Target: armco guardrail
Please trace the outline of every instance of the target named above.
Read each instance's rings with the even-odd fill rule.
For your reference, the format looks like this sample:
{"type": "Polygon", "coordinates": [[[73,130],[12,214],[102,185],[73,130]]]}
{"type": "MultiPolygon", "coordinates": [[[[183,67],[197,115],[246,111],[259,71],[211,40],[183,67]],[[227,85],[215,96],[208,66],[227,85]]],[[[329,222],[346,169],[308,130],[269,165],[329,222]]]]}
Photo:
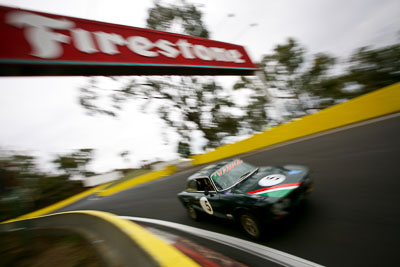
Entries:
{"type": "Polygon", "coordinates": [[[400,82],[393,85],[356,98],[344,103],[333,106],[314,114],[308,115],[299,120],[284,124],[236,143],[219,147],[212,151],[204,154],[193,156],[193,165],[199,165],[219,160],[225,158],[248,152],[298,138],[362,121],[400,111],[400,82]]]}
{"type": "Polygon", "coordinates": [[[0,224],[0,232],[6,232],[17,233],[21,231],[36,231],[54,233],[54,230],[63,231],[75,232],[81,235],[89,241],[101,256],[106,266],[199,266],[193,261],[175,248],[152,234],[137,224],[127,220],[122,219],[110,213],[95,211],[75,211],[55,214],[24,220],[9,222],[0,224]]]}

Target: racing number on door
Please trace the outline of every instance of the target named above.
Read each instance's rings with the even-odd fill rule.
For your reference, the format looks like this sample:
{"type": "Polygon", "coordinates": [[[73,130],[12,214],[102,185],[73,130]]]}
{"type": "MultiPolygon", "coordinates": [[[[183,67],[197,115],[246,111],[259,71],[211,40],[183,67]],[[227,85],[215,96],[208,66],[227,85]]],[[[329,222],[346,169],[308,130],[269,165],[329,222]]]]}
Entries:
{"type": "Polygon", "coordinates": [[[209,214],[211,215],[213,214],[213,210],[211,205],[207,198],[204,196],[200,198],[200,204],[204,211],[209,214]]]}

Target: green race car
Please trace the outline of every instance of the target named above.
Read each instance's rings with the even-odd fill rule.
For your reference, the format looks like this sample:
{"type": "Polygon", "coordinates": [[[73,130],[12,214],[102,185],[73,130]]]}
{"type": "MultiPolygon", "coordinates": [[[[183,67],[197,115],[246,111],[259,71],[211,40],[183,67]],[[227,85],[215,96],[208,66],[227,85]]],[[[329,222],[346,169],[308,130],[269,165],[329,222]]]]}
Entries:
{"type": "Polygon", "coordinates": [[[239,159],[235,159],[208,166],[187,178],[187,189],[178,194],[178,198],[187,210],[189,215],[192,219],[197,220],[205,214],[237,221],[251,238],[256,239],[262,238],[264,231],[264,225],[274,220],[279,219],[289,214],[289,212],[299,204],[306,194],[312,192],[312,181],[309,175],[309,169],[304,166],[295,165],[273,166],[255,167],[239,159]]]}

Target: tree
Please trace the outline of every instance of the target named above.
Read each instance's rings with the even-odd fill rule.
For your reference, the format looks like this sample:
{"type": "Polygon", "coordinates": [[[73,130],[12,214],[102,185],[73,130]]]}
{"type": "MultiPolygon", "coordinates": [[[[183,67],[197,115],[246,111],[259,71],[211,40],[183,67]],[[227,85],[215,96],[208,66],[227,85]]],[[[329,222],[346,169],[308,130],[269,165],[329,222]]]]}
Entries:
{"type": "Polygon", "coordinates": [[[41,171],[38,166],[36,157],[19,152],[0,150],[0,197],[3,201],[0,201],[0,220],[3,221],[39,209],[64,199],[82,191],[83,189],[81,182],[69,180],[69,175],[60,175],[48,174],[41,171]]]}
{"type": "Polygon", "coordinates": [[[31,156],[9,151],[0,150],[0,189],[0,200],[0,219],[1,221],[12,218],[29,211],[34,207],[34,201],[37,199],[35,194],[37,190],[35,186],[38,179],[41,175],[38,170],[35,163],[35,158],[31,156]]]}
{"type": "Polygon", "coordinates": [[[243,109],[245,113],[241,119],[241,128],[245,133],[250,134],[256,132],[262,131],[270,119],[267,116],[266,107],[269,101],[267,94],[266,89],[262,83],[255,77],[246,77],[242,76],[239,81],[236,82],[233,87],[234,90],[248,89],[251,90],[251,94],[249,96],[247,105],[243,109]]]}
{"type": "Polygon", "coordinates": [[[400,81],[400,44],[396,44],[375,49],[364,47],[357,49],[346,62],[345,68],[341,67],[341,74],[335,74],[331,71],[335,63],[336,59],[326,54],[319,54],[313,55],[310,61],[305,56],[305,49],[293,39],[289,38],[286,43],[276,46],[273,53],[264,56],[261,65],[263,69],[262,75],[266,85],[269,90],[275,90],[277,98],[281,98],[286,102],[289,119],[305,115],[313,111],[322,109],[337,103],[384,87],[400,81]]]}
{"type": "MultiPolygon", "coordinates": [[[[95,79],[91,79],[88,85],[81,88],[80,103],[91,115],[99,114],[117,116],[122,104],[129,100],[134,99],[142,102],[142,112],[155,106],[161,119],[181,136],[179,151],[183,151],[192,141],[191,132],[199,130],[207,141],[205,148],[215,147],[221,144],[222,139],[229,135],[235,135],[238,131],[240,118],[233,115],[230,109],[235,105],[227,98],[223,88],[210,78],[190,77],[163,77],[162,79],[152,78],[135,78],[127,79],[123,85],[118,88],[109,90],[107,94],[112,104],[99,105],[104,91],[99,88],[98,83],[95,79]]],[[[157,0],[154,7],[150,9],[147,21],[147,27],[152,29],[166,31],[173,31],[198,37],[209,38],[209,33],[202,20],[202,14],[196,6],[185,1],[177,1],[173,4],[163,4],[157,0]]]]}
{"type": "Polygon", "coordinates": [[[398,59],[400,58],[400,44],[389,45],[389,46],[372,49],[367,47],[357,48],[347,61],[347,66],[341,75],[334,75],[311,85],[309,90],[322,98],[330,100],[325,102],[325,107],[334,104],[336,99],[345,100],[362,95],[395,83],[400,82],[400,63],[398,59]]]}
{"type": "MultiPolygon", "coordinates": [[[[234,104],[226,95],[223,88],[217,84],[214,80],[201,77],[174,77],[176,78],[155,80],[154,78],[147,81],[147,85],[151,88],[153,97],[147,98],[145,104],[148,106],[155,102],[160,116],[167,125],[174,129],[182,138],[181,143],[186,145],[190,144],[191,138],[191,133],[196,130],[201,132],[203,136],[208,142],[205,148],[214,147],[220,145],[223,138],[230,135],[235,135],[238,131],[240,118],[233,115],[230,109],[234,104]]],[[[144,87],[135,89],[135,94],[142,95],[149,90],[144,87]]]]}
{"type": "MultiPolygon", "coordinates": [[[[285,103],[288,118],[295,118],[306,114],[315,109],[320,109],[324,107],[324,103],[332,96],[332,92],[330,93],[325,88],[321,88],[319,84],[329,77],[329,72],[335,62],[336,59],[326,54],[320,53],[313,56],[311,61],[306,59],[305,50],[296,40],[289,38],[286,43],[278,45],[274,48],[273,53],[264,56],[261,62],[262,72],[262,79],[267,89],[274,92],[275,98],[282,99],[285,103]],[[328,99],[323,98],[324,94],[328,99]]],[[[335,93],[341,93],[336,90],[335,93]]]]}
{"type": "Polygon", "coordinates": [[[58,169],[62,171],[70,177],[77,176],[89,176],[94,174],[87,170],[87,166],[90,161],[92,161],[92,157],[93,149],[80,149],[71,153],[58,156],[53,162],[57,165],[58,169]]]}
{"type": "Polygon", "coordinates": [[[373,91],[398,82],[400,81],[400,43],[381,48],[371,49],[373,48],[364,47],[357,49],[352,55],[349,61],[350,66],[348,68],[346,74],[339,77],[343,83],[351,84],[354,83],[359,85],[358,89],[352,96],[356,96],[373,91]]]}
{"type": "Polygon", "coordinates": [[[182,0],[174,2],[176,4],[160,4],[160,1],[155,2],[155,6],[149,9],[148,17],[146,21],[148,28],[161,31],[172,31],[198,37],[205,38],[209,38],[209,32],[206,28],[202,20],[202,14],[200,10],[194,5],[182,0]]]}
{"type": "Polygon", "coordinates": [[[190,144],[189,143],[180,141],[178,144],[178,148],[177,151],[181,157],[186,158],[188,158],[191,154],[190,148],[190,144]]]}
{"type": "MultiPolygon", "coordinates": [[[[237,133],[239,129],[239,125],[238,118],[227,110],[235,104],[227,98],[223,96],[223,88],[214,81],[215,80],[191,77],[180,77],[177,82],[172,79],[163,79],[164,82],[153,80],[149,80],[147,84],[151,86],[154,92],[153,96],[160,96],[167,101],[162,103],[159,109],[159,113],[164,121],[179,133],[182,139],[178,145],[178,151],[183,155],[188,155],[187,149],[190,148],[190,131],[197,130],[201,131],[204,137],[208,141],[205,147],[206,148],[219,146],[223,138],[229,135],[233,135],[237,133]],[[179,120],[173,118],[178,116],[179,120]]],[[[205,38],[209,38],[209,33],[202,20],[202,12],[194,5],[181,0],[176,2],[176,4],[162,5],[157,3],[154,8],[149,9],[149,15],[147,21],[147,27],[155,30],[170,31],[175,29],[180,26],[181,33],[193,36],[205,38]]]]}

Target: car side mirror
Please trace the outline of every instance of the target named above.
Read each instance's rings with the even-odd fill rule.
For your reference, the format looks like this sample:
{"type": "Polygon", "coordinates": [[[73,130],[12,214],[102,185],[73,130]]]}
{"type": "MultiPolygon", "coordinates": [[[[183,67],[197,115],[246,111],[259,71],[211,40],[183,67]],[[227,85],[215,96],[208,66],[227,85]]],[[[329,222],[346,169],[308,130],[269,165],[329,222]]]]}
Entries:
{"type": "Polygon", "coordinates": [[[206,197],[207,196],[210,195],[208,196],[213,197],[214,194],[213,193],[208,190],[210,189],[205,189],[204,193],[206,197]]]}

